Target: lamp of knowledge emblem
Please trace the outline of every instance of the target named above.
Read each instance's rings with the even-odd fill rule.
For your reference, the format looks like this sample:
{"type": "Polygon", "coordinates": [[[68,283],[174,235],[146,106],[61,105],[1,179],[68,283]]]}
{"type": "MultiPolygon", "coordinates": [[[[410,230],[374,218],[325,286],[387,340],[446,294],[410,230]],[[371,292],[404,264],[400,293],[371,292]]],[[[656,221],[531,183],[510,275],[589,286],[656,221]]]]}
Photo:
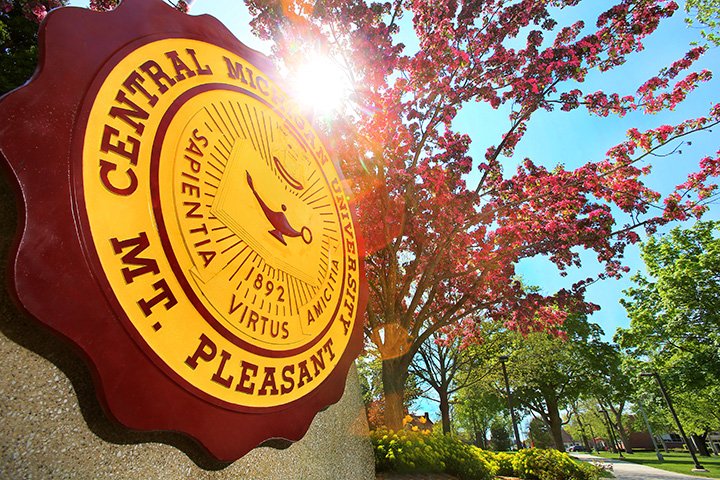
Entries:
{"type": "Polygon", "coordinates": [[[51,12],[41,30],[42,66],[30,83],[1,100],[0,113],[7,128],[0,133],[0,147],[17,179],[26,207],[26,224],[16,252],[14,284],[18,299],[32,315],[80,347],[96,373],[99,398],[119,421],[132,429],[181,431],[194,437],[219,459],[233,460],[272,437],[296,441],[304,434],[316,412],[341,398],[348,369],[361,347],[361,317],[366,297],[362,266],[362,250],[341,175],[318,136],[274,78],[265,58],[243,46],[212,17],[188,17],[157,1],[125,0],[116,11],[101,15],[72,7],[51,12]],[[152,25],[139,19],[156,18],[152,25]]]}

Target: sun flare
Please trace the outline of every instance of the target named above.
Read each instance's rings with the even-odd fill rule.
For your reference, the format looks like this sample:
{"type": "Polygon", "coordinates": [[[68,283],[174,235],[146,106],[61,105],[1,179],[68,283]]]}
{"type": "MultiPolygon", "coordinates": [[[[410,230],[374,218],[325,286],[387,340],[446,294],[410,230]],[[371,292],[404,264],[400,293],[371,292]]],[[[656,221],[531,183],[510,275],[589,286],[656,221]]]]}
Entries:
{"type": "Polygon", "coordinates": [[[343,108],[349,98],[350,92],[350,84],[346,74],[338,63],[329,57],[319,55],[314,57],[299,67],[292,81],[294,93],[298,100],[319,114],[329,114],[343,108]]]}

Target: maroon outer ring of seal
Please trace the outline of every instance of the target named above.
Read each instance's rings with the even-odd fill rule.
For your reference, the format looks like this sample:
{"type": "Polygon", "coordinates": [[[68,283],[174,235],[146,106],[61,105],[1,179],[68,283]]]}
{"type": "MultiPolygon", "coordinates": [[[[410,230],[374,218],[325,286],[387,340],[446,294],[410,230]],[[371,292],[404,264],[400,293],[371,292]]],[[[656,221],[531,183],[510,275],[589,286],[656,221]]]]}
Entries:
{"type": "MultiPolygon", "coordinates": [[[[178,12],[159,0],[124,0],[116,10],[102,14],[71,6],[49,12],[39,31],[40,61],[30,82],[0,99],[0,150],[14,176],[19,212],[19,227],[11,257],[11,292],[19,306],[78,349],[90,367],[99,400],[109,415],[128,428],[145,431],[178,431],[195,438],[216,460],[233,461],[265,441],[276,437],[296,442],[305,434],[317,412],[342,398],[347,371],[362,347],[362,313],[368,300],[362,260],[357,318],[348,344],[332,374],[312,392],[284,407],[241,412],[206,402],[169,378],[152,361],[122,325],[122,315],[107,301],[101,279],[95,278],[86,253],[74,186],[73,171],[74,156],[73,139],[87,92],[103,66],[114,54],[129,44],[145,38],[192,38],[220,46],[252,62],[274,81],[279,82],[268,59],[240,43],[219,21],[207,15],[193,17],[178,12]]],[[[361,259],[364,252],[362,238],[356,237],[361,259]]]]}

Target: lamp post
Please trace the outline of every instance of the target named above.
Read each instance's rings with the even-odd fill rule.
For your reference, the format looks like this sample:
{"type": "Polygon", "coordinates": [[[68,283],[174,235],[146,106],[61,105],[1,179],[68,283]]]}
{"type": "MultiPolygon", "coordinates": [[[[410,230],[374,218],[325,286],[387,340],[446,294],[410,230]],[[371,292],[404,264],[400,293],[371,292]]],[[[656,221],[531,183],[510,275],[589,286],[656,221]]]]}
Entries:
{"type": "Polygon", "coordinates": [[[708,472],[699,462],[691,444],[688,439],[681,424],[672,404],[671,400],[658,373],[656,372],[641,372],[640,377],[654,377],[657,382],[663,397],[683,439],[689,451],[694,463],[695,468],[691,471],[702,472],[708,472]]]}
{"type": "Polygon", "coordinates": [[[512,406],[512,402],[511,395],[508,378],[506,367],[506,363],[509,359],[508,355],[504,355],[499,357],[499,361],[501,362],[506,391],[507,397],[508,407],[510,412],[516,444],[517,449],[519,450],[523,448],[520,441],[520,437],[518,429],[515,418],[514,410],[512,406]]]}
{"type": "Polygon", "coordinates": [[[645,423],[658,459],[658,461],[663,462],[664,458],[660,452],[648,419],[643,406],[642,401],[640,401],[637,406],[643,418],[645,423]]]}

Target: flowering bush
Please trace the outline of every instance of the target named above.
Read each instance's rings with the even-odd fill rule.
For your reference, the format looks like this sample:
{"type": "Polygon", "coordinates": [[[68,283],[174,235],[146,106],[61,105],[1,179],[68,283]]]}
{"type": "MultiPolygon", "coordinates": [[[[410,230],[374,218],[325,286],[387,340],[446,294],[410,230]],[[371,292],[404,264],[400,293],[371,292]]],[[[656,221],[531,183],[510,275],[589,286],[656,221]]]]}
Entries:
{"type": "Polygon", "coordinates": [[[523,479],[532,480],[598,480],[600,473],[599,469],[591,465],[573,461],[569,455],[552,449],[524,449],[514,454],[512,460],[513,469],[516,475],[523,479]]]}
{"type": "Polygon", "coordinates": [[[489,463],[495,465],[497,469],[496,475],[501,476],[514,476],[515,473],[512,462],[513,454],[505,452],[498,452],[486,451],[478,449],[479,454],[485,458],[489,463]]]}
{"type": "Polygon", "coordinates": [[[486,458],[482,451],[474,447],[463,443],[454,437],[442,435],[434,435],[427,432],[417,432],[404,430],[396,432],[385,429],[378,429],[371,433],[371,439],[374,447],[376,466],[376,471],[419,472],[445,472],[456,476],[461,480],[491,480],[497,471],[497,466],[486,458]]]}
{"type": "Polygon", "coordinates": [[[464,443],[452,436],[405,430],[396,432],[382,428],[371,432],[371,438],[375,451],[376,471],[414,472],[429,473],[447,473],[455,476],[461,480],[490,480],[497,475],[506,476],[516,476],[526,480],[599,480],[601,469],[589,464],[575,462],[568,454],[550,449],[527,449],[514,453],[484,451],[478,448],[464,443]]]}
{"type": "Polygon", "coordinates": [[[376,471],[419,472],[444,472],[445,465],[439,452],[431,442],[427,442],[429,435],[405,430],[395,432],[382,428],[371,432],[371,440],[374,446],[376,471]]]}
{"type": "Polygon", "coordinates": [[[606,461],[591,461],[590,464],[595,467],[602,471],[613,471],[613,464],[606,461]]]}
{"type": "Polygon", "coordinates": [[[445,472],[455,476],[462,480],[481,480],[490,479],[494,477],[498,469],[496,464],[488,460],[481,450],[476,447],[466,444],[454,437],[440,434],[436,435],[430,437],[441,455],[446,466],[445,472]]]}

